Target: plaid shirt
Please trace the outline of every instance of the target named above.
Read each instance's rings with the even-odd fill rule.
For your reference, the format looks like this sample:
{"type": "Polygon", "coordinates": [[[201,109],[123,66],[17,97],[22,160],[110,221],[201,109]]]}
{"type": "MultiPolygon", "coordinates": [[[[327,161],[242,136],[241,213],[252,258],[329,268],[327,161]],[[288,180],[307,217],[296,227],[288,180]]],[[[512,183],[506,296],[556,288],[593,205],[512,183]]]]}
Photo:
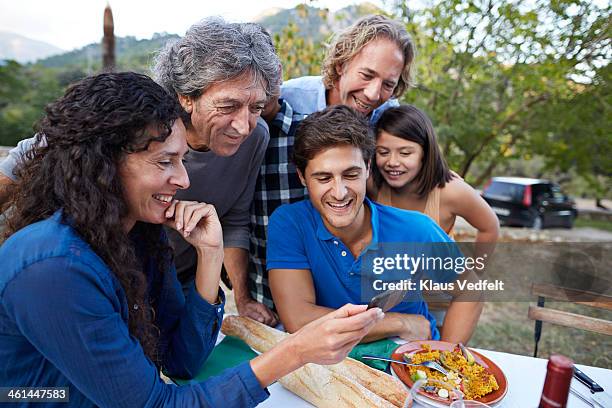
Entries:
{"type": "Polygon", "coordinates": [[[269,217],[276,208],[284,204],[300,201],[307,197],[307,190],[300,182],[296,168],[292,161],[292,154],[295,134],[297,126],[306,116],[293,111],[292,107],[284,99],[279,99],[280,109],[273,121],[269,123],[270,133],[270,139],[256,183],[254,198],[251,208],[250,239],[250,257],[248,279],[249,288],[252,296],[256,301],[263,303],[269,307],[273,306],[266,267],[266,255],[267,229],[269,217]]]}

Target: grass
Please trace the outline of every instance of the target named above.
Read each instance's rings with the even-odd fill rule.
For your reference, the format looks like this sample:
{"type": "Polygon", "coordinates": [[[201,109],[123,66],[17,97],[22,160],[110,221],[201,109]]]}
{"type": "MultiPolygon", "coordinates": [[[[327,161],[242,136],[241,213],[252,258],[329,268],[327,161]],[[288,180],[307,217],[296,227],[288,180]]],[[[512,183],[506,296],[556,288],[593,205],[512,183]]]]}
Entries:
{"type": "Polygon", "coordinates": [[[612,221],[586,219],[578,217],[574,222],[574,227],[586,227],[604,230],[612,232],[612,221]]]}
{"type": "MultiPolygon", "coordinates": [[[[529,356],[533,356],[534,346],[534,321],[527,319],[528,302],[491,302],[486,304],[475,332],[470,342],[470,346],[480,348],[529,356]]],[[[539,345],[538,358],[548,358],[551,353],[558,353],[571,357],[576,363],[612,369],[612,337],[596,333],[544,323],[542,331],[542,335],[539,345]]],[[[565,311],[593,316],[612,321],[612,312],[564,302],[547,302],[546,306],[565,311]]]]}

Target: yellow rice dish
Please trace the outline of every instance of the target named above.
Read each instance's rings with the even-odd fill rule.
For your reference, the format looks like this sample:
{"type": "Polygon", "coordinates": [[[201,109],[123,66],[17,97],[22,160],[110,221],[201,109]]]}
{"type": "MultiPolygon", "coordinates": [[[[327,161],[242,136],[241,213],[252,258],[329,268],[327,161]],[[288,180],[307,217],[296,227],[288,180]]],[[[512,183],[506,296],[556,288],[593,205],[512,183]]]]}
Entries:
{"type": "Polygon", "coordinates": [[[482,397],[500,388],[494,376],[487,371],[484,367],[474,362],[470,355],[470,361],[466,358],[458,346],[452,351],[432,351],[430,345],[422,344],[421,347],[426,351],[418,352],[409,355],[405,354],[405,360],[414,364],[421,363],[425,361],[436,361],[448,371],[450,375],[446,376],[439,372],[423,366],[417,367],[411,366],[407,366],[412,379],[425,372],[428,379],[435,379],[453,385],[465,395],[464,399],[474,399],[482,397]],[[416,372],[421,370],[421,374],[416,372]]]}

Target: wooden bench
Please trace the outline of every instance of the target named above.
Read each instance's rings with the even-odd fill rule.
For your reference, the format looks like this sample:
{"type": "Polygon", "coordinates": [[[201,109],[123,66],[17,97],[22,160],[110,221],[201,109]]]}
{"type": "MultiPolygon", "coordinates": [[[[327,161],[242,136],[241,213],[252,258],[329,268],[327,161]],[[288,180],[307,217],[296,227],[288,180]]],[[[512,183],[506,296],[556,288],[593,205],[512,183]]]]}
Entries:
{"type": "Polygon", "coordinates": [[[538,296],[537,306],[530,305],[528,311],[528,316],[531,320],[535,320],[535,331],[534,336],[535,342],[534,357],[537,357],[539,343],[542,331],[542,322],[550,323],[562,326],[576,328],[603,334],[608,335],[612,335],[612,322],[607,320],[585,315],[563,311],[545,307],[545,300],[564,301],[600,309],[608,310],[612,310],[612,296],[591,292],[561,287],[550,284],[542,283],[536,283],[532,285],[532,294],[538,296]]]}

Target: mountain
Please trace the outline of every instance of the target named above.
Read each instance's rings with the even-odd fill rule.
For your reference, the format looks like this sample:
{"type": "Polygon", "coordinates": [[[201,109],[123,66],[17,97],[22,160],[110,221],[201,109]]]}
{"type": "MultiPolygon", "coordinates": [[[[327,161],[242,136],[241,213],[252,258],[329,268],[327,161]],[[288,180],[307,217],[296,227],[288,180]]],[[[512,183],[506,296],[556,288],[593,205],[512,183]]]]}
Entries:
{"type": "Polygon", "coordinates": [[[285,27],[290,23],[295,23],[299,29],[298,34],[303,37],[312,39],[314,43],[325,40],[333,33],[343,29],[350,25],[358,19],[366,15],[384,13],[381,9],[371,3],[366,2],[356,5],[351,5],[334,12],[330,12],[326,9],[322,9],[303,4],[291,9],[270,9],[259,14],[254,21],[262,25],[272,34],[280,34],[285,27]]]}
{"type": "MultiPolygon", "coordinates": [[[[154,53],[164,46],[169,41],[179,38],[177,34],[159,33],[155,33],[151,39],[143,39],[139,40],[132,36],[124,37],[116,37],[115,42],[115,49],[118,68],[122,70],[135,70],[143,72],[151,65],[154,53]]],[[[49,68],[74,67],[86,68],[95,70],[100,65],[101,57],[101,43],[93,43],[81,48],[59,55],[54,56],[37,61],[41,65],[49,68]]]]}
{"type": "MultiPolygon", "coordinates": [[[[324,41],[334,32],[342,29],[349,25],[362,16],[382,12],[380,9],[370,3],[364,3],[357,5],[352,5],[334,12],[306,5],[300,5],[290,9],[273,8],[263,11],[253,21],[260,23],[272,34],[279,34],[291,21],[299,27],[298,35],[309,38],[316,42],[324,41]]],[[[176,34],[157,33],[150,39],[143,39],[139,40],[134,37],[116,37],[116,47],[117,69],[122,70],[133,70],[146,73],[151,65],[154,53],[161,48],[169,41],[179,38],[176,34]]],[[[73,70],[62,82],[74,80],[85,73],[95,72],[100,69],[101,53],[101,43],[93,43],[79,49],[41,59],[36,63],[48,68],[58,68],[64,70],[73,70]]]]}
{"type": "Polygon", "coordinates": [[[35,60],[64,52],[65,51],[60,48],[42,41],[34,40],[12,32],[0,31],[0,60],[7,59],[11,59],[21,63],[25,63],[35,61],[35,60]]]}
{"type": "Polygon", "coordinates": [[[253,19],[254,22],[258,22],[263,19],[274,15],[284,10],[286,10],[280,7],[273,7],[264,10],[255,16],[253,19]]]}

